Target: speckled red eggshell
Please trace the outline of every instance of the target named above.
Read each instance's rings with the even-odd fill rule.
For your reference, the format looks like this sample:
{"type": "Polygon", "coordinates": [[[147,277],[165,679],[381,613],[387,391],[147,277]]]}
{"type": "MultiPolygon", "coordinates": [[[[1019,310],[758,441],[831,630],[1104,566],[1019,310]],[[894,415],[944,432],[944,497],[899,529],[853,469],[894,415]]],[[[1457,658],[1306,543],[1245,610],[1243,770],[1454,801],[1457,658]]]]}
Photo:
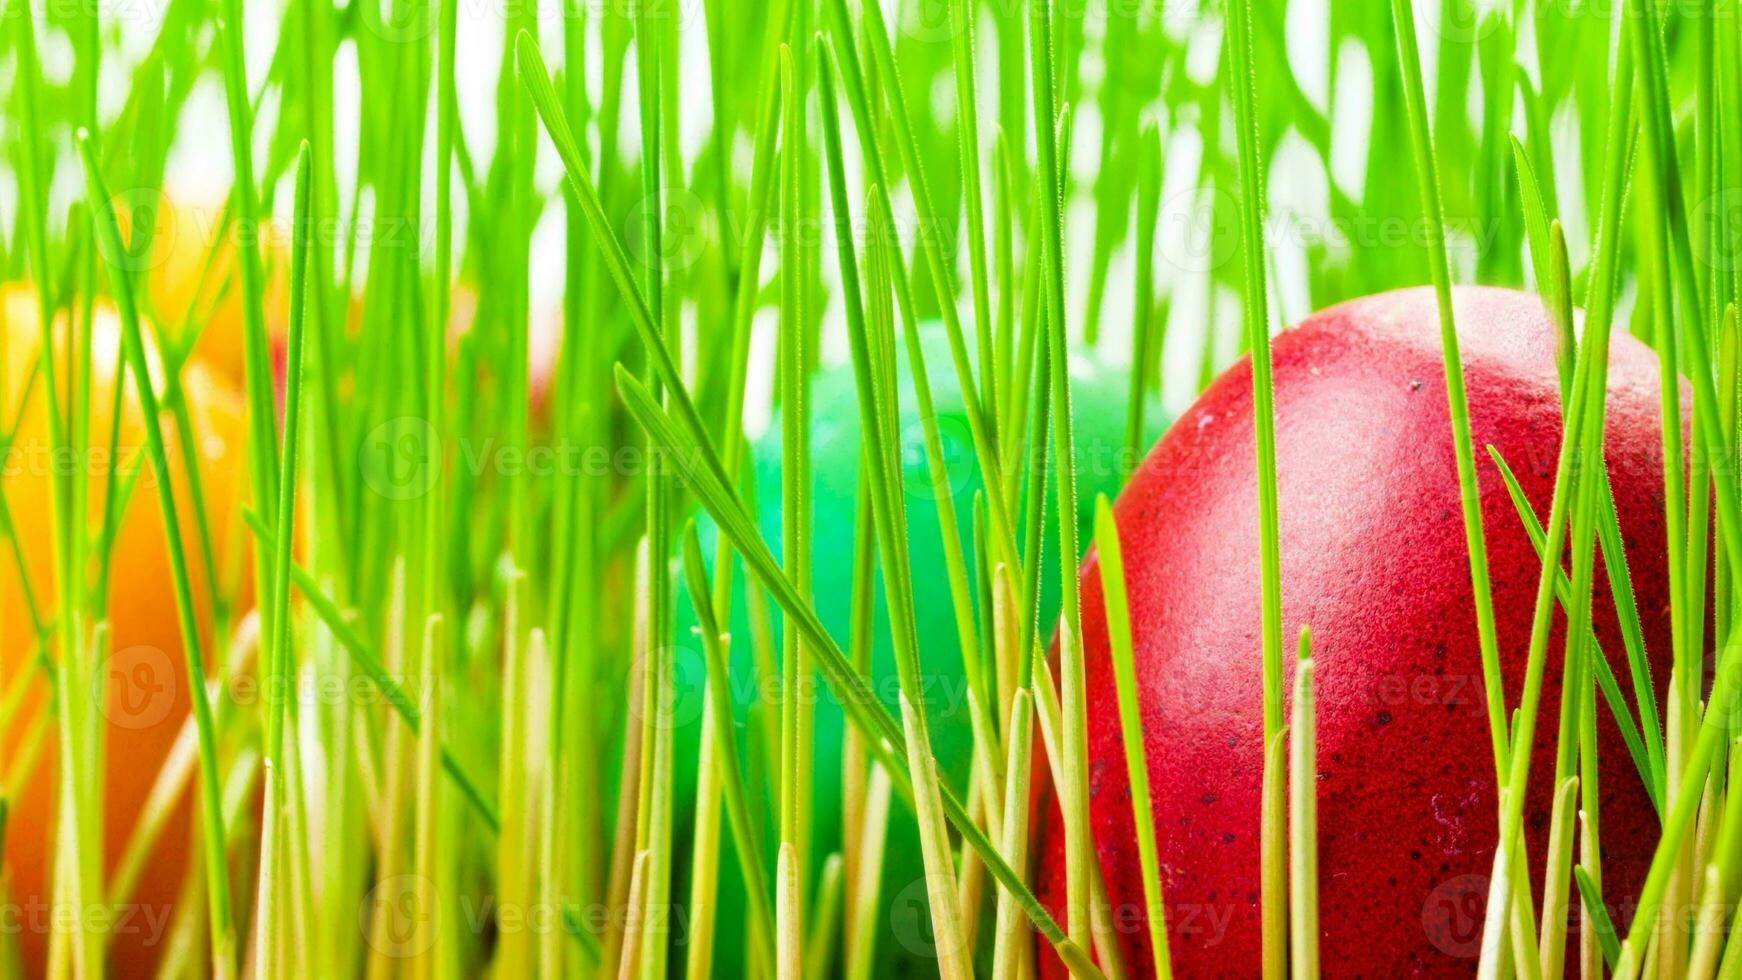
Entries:
{"type": "MultiPolygon", "coordinates": [[[[1273,340],[1284,627],[1291,676],[1295,636],[1310,624],[1317,667],[1322,964],[1326,978],[1469,977],[1474,969],[1485,890],[1497,834],[1497,797],[1434,294],[1423,287],[1367,297],[1319,313],[1273,340]]],[[[1114,507],[1126,560],[1139,687],[1175,977],[1253,977],[1260,975],[1259,826],[1262,758],[1259,549],[1250,363],[1244,360],[1220,377],[1158,443],[1114,507]]],[[[1461,288],[1455,306],[1472,422],[1508,708],[1518,705],[1540,564],[1484,446],[1496,445],[1546,519],[1561,429],[1552,332],[1539,298],[1507,289],[1461,288]]],[[[1662,691],[1669,638],[1656,355],[1618,330],[1612,341],[1606,455],[1656,685],[1662,691]]],[[[1082,577],[1093,833],[1130,964],[1140,976],[1153,976],[1098,567],[1091,554],[1082,577]]],[[[1606,706],[1598,705],[1605,891],[1611,902],[1636,893],[1657,835],[1655,815],[1606,706]]],[[[1549,816],[1563,634],[1556,617],[1524,824],[1537,882],[1549,816]]],[[[1038,892],[1051,909],[1063,909],[1063,825],[1049,787],[1043,787],[1037,819],[1038,892]]],[[[1595,628],[1626,695],[1633,691],[1601,567],[1595,628]]],[[[1050,950],[1042,949],[1043,977],[1066,975],[1050,950]]]]}

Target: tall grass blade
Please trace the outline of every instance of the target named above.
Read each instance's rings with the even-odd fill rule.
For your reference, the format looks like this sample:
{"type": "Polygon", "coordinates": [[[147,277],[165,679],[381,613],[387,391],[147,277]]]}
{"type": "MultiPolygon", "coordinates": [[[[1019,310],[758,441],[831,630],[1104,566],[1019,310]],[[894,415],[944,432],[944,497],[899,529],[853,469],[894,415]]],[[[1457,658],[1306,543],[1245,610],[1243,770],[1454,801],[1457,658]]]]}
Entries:
{"type": "MultiPolygon", "coordinates": [[[[148,459],[151,463],[168,550],[172,581],[188,677],[206,677],[200,628],[196,617],[172,474],[159,421],[159,402],[152,382],[143,335],[126,274],[129,258],[122,241],[111,197],[104,182],[89,132],[79,133],[78,145],[85,178],[87,199],[98,220],[99,243],[115,284],[115,298],[121,317],[125,351],[145,426],[148,459]]],[[[201,825],[205,861],[213,975],[224,980],[234,975],[236,939],[229,889],[227,853],[216,733],[211,702],[204,685],[193,684],[191,700],[199,738],[201,825]]]]}
{"type": "MultiPolygon", "coordinates": [[[[1238,162],[1245,340],[1251,353],[1254,429],[1259,508],[1261,623],[1264,733],[1267,773],[1284,727],[1281,580],[1274,401],[1270,353],[1270,322],[1263,233],[1265,180],[1259,154],[1258,78],[1254,58],[1253,12],[1250,0],[1237,0],[1229,5],[1228,45],[1238,162]]],[[[1281,980],[1285,958],[1287,907],[1285,862],[1286,812],[1281,800],[1283,773],[1279,762],[1265,780],[1267,794],[1276,798],[1261,814],[1261,893],[1266,980],[1281,980]]],[[[1485,593],[1484,583],[1477,584],[1478,601],[1485,593]]]]}
{"type": "Polygon", "coordinates": [[[1095,543],[1099,559],[1121,728],[1145,902],[1145,921],[1158,979],[1172,976],[1154,823],[1154,810],[1148,776],[1148,762],[1134,661],[1132,634],[1123,559],[1117,526],[1105,495],[1097,497],[1095,517],[1095,543]]]}
{"type": "Polygon", "coordinates": [[[1289,744],[1290,900],[1290,961],[1293,980],[1315,980],[1320,974],[1319,941],[1319,880],[1317,834],[1317,765],[1316,742],[1315,663],[1311,656],[1310,633],[1303,628],[1300,638],[1300,654],[1296,669],[1289,744]]]}

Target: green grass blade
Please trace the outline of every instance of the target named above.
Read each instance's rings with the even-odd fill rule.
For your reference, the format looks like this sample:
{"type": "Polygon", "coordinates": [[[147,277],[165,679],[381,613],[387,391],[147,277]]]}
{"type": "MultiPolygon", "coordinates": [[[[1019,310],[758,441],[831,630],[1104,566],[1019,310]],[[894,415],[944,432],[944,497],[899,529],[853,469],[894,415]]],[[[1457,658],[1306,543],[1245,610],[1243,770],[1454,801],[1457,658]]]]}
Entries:
{"type": "MultiPolygon", "coordinates": [[[[781,508],[783,568],[804,601],[811,601],[809,552],[809,426],[804,339],[806,327],[800,254],[802,140],[799,136],[803,111],[793,53],[784,43],[780,48],[783,122],[780,194],[781,303],[778,336],[777,373],[781,412],[781,508]]],[[[778,834],[783,871],[789,857],[796,862],[792,881],[777,886],[783,898],[790,887],[796,908],[778,917],[779,977],[799,980],[801,952],[805,945],[803,905],[808,864],[804,830],[808,815],[805,804],[800,685],[807,657],[796,629],[782,628],[778,834]]]]}
{"type": "Polygon", "coordinates": [[[1529,246],[1538,289],[1552,305],[1558,298],[1556,291],[1557,281],[1554,275],[1550,257],[1551,253],[1549,216],[1543,194],[1528,152],[1516,134],[1511,134],[1510,141],[1521,191],[1521,201],[1529,246]]]}
{"type": "Polygon", "coordinates": [[[1289,738],[1290,901],[1290,961],[1293,980],[1315,980],[1320,974],[1319,949],[1319,881],[1317,835],[1317,773],[1314,662],[1311,656],[1310,633],[1304,627],[1301,633],[1289,738]]]}
{"type": "Polygon", "coordinates": [[[1574,826],[1578,780],[1576,776],[1569,776],[1558,786],[1551,814],[1543,882],[1543,901],[1539,946],[1540,975],[1546,978],[1564,976],[1565,950],[1568,927],[1568,892],[1573,854],[1574,826]]]}
{"type": "MultiPolygon", "coordinates": [[[[1007,747],[1005,797],[1004,825],[1000,830],[1000,844],[1002,852],[1013,868],[1025,868],[1028,864],[1028,849],[1030,834],[1029,807],[1013,802],[1029,799],[1030,763],[1033,756],[1033,714],[1032,695],[1028,689],[1019,689],[1014,694],[1006,730],[1007,747]]],[[[992,980],[1014,980],[1031,966],[1032,941],[1013,894],[1007,890],[1000,892],[997,904],[992,980]]]]}
{"type": "Polygon", "coordinates": [[[718,748],[714,758],[722,776],[721,783],[728,818],[751,909],[751,939],[764,963],[775,961],[774,918],[768,900],[769,894],[760,834],[748,802],[749,796],[740,766],[730,699],[731,688],[722,647],[722,632],[713,617],[700,544],[692,520],[683,533],[683,558],[685,579],[694,603],[706,662],[708,696],[713,705],[713,729],[703,735],[714,739],[718,748]]]}
{"type": "MultiPolygon", "coordinates": [[[[982,474],[1002,472],[1001,418],[989,418],[996,406],[982,405],[953,303],[955,294],[937,229],[944,227],[932,207],[921,169],[898,78],[893,78],[893,56],[887,53],[888,42],[879,10],[866,6],[865,40],[873,52],[868,70],[862,63],[853,43],[852,23],[844,0],[829,0],[826,11],[837,57],[837,73],[860,134],[860,144],[868,159],[870,177],[886,216],[898,213],[890,196],[892,173],[878,139],[866,136],[884,131],[866,82],[892,77],[888,84],[892,109],[888,116],[895,125],[899,159],[909,176],[916,202],[920,205],[921,249],[927,260],[926,268],[939,288],[939,301],[975,458],[982,474]]],[[[1014,574],[1021,568],[1009,503],[997,494],[987,499],[993,542],[999,560],[1014,574]]],[[[905,323],[917,318],[912,283],[915,274],[899,248],[892,248],[891,260],[896,300],[905,323]]]]}
{"type": "Polygon", "coordinates": [[[1586,918],[1592,925],[1592,930],[1600,942],[1604,960],[1611,970],[1616,970],[1621,951],[1616,939],[1616,932],[1597,887],[1584,867],[1580,865],[1573,868],[1573,873],[1581,898],[1586,918]]]}
{"type": "Polygon", "coordinates": [[[1727,744],[1729,730],[1734,723],[1739,680],[1742,676],[1742,637],[1734,633],[1721,647],[1715,682],[1698,733],[1686,756],[1682,780],[1674,788],[1673,803],[1666,812],[1661,835],[1639,897],[1638,909],[1622,949],[1622,955],[1614,973],[1618,980],[1632,980],[1640,968],[1640,959],[1663,911],[1663,899],[1704,795],[1705,775],[1721,744],[1727,744]]]}
{"type": "Polygon", "coordinates": [[[1698,909],[1693,922],[1694,944],[1688,960],[1688,980],[1710,980],[1717,965],[1720,948],[1725,932],[1725,913],[1717,866],[1707,863],[1701,882],[1698,909]]]}
{"type": "MultiPolygon", "coordinates": [[[[272,450],[277,442],[275,428],[276,409],[264,315],[264,282],[259,249],[256,179],[252,152],[253,116],[248,95],[243,44],[243,5],[241,0],[224,0],[221,36],[221,54],[235,178],[229,203],[237,232],[243,315],[244,373],[248,406],[251,489],[260,512],[270,522],[275,522],[279,474],[277,460],[272,450]]],[[[255,567],[259,581],[268,581],[267,555],[256,554],[255,567]]],[[[263,629],[272,630],[269,616],[263,616],[263,629]]]]}
{"type": "MultiPolygon", "coordinates": [[[[413,825],[413,873],[431,886],[416,889],[418,922],[433,924],[444,911],[443,890],[434,883],[446,880],[446,873],[436,867],[442,858],[438,852],[443,846],[444,809],[438,805],[442,787],[439,774],[441,742],[440,735],[444,696],[433,663],[438,657],[423,656],[419,678],[426,706],[424,714],[429,730],[427,735],[419,739],[416,751],[415,799],[413,825]]],[[[447,968],[445,945],[435,941],[417,955],[414,967],[433,980],[447,968]]],[[[445,642],[445,620],[438,613],[428,618],[420,644],[424,651],[440,649],[445,642]]],[[[561,929],[552,929],[550,942],[555,942],[564,934],[561,929]]],[[[546,807],[554,804],[554,793],[550,793],[546,807]]],[[[561,956],[559,950],[549,956],[561,956]]]]}
{"type": "MultiPolygon", "coordinates": [[[[81,131],[78,141],[85,177],[87,199],[98,220],[99,241],[112,277],[126,351],[145,427],[148,455],[153,469],[167,544],[178,618],[189,678],[206,677],[200,630],[193,605],[192,591],[170,468],[159,421],[159,405],[150,376],[144,340],[126,274],[128,255],[122,242],[111,198],[101,174],[89,134],[81,131]]],[[[201,781],[200,796],[214,975],[224,979],[233,975],[236,943],[233,914],[230,902],[221,787],[212,704],[203,684],[189,686],[199,738],[201,781]]]]}
{"type": "Polygon", "coordinates": [[[975,321],[982,404],[989,408],[988,415],[996,421],[999,400],[990,294],[990,274],[987,250],[981,169],[980,134],[975,55],[975,19],[978,5],[971,0],[949,0],[951,48],[957,118],[955,127],[962,183],[962,199],[966,220],[970,289],[975,321]]]}
{"type": "Polygon", "coordinates": [[[1131,798],[1146,911],[1145,920],[1159,980],[1172,976],[1154,823],[1154,810],[1148,776],[1148,764],[1133,655],[1130,614],[1119,533],[1105,495],[1097,498],[1095,521],[1095,544],[1099,559],[1126,766],[1131,788],[1131,798]]]}
{"type": "Polygon", "coordinates": [[[1142,460],[1145,415],[1152,378],[1159,383],[1159,369],[1165,338],[1166,317],[1156,314],[1154,289],[1154,252],[1159,215],[1163,160],[1159,131],[1152,125],[1145,128],[1141,138],[1137,202],[1132,359],[1127,404],[1124,464],[1135,470],[1142,460]]]}
{"type": "Polygon", "coordinates": [[[1076,566],[1079,555],[1075,523],[1070,516],[1077,513],[1069,371],[1068,331],[1065,318],[1063,239],[1063,175],[1060,168],[1059,133],[1070,131],[1071,108],[1067,103],[1055,114],[1052,3],[1038,1],[1029,5],[1031,81],[1037,156],[1037,186],[1042,204],[1037,210],[1035,224],[1041,247],[1040,276],[1047,349],[1051,366],[1047,383],[1050,389],[1055,475],[1058,498],[1061,605],[1059,656],[1062,720],[1059,794],[1066,842],[1066,916],[1069,933],[1079,944],[1089,942],[1093,902],[1091,887],[1095,857],[1090,827],[1084,651],[1081,644],[1079,583],[1076,566]]]}
{"type": "Polygon", "coordinates": [[[828,980],[837,947],[844,886],[842,855],[837,852],[829,855],[822,868],[817,892],[818,896],[811,929],[811,939],[805,950],[803,975],[806,980],[828,980]]]}
{"type": "MultiPolygon", "coordinates": [[[[1588,641],[1593,652],[1592,665],[1598,682],[1629,751],[1642,782],[1660,813],[1664,784],[1659,759],[1654,758],[1642,738],[1594,633],[1588,641]]],[[[1546,560],[1544,548],[1545,534],[1515,475],[1497,449],[1490,444],[1488,451],[1509,492],[1515,509],[1541,560],[1546,560]]],[[[1570,610],[1572,601],[1572,584],[1557,567],[1556,595],[1564,609],[1570,610]]],[[[1654,704],[1654,689],[1647,683],[1642,687],[1636,686],[1641,708],[1654,704]]]]}
{"type": "MultiPolygon", "coordinates": [[[[861,146],[869,160],[870,179],[886,216],[898,213],[890,197],[893,176],[878,139],[866,135],[884,132],[883,120],[891,124],[901,166],[907,175],[919,219],[919,247],[935,287],[976,461],[982,474],[1003,473],[999,422],[993,407],[982,403],[957,312],[953,265],[939,229],[949,227],[936,207],[925,177],[924,166],[881,10],[875,5],[863,5],[863,37],[870,51],[869,66],[863,65],[853,43],[852,22],[845,0],[829,0],[826,13],[838,60],[837,73],[861,136],[861,146]],[[869,83],[883,82],[890,110],[881,116],[875,113],[874,91],[868,90],[869,83]]],[[[1016,552],[1014,527],[1005,501],[994,495],[987,500],[993,540],[1000,560],[1014,573],[1021,565],[1016,552]]],[[[905,320],[916,316],[912,286],[913,270],[899,248],[892,248],[891,260],[896,299],[905,320]]]]}
{"type": "MultiPolygon", "coordinates": [[[[946,228],[925,175],[925,167],[889,34],[880,4],[861,4],[862,28],[888,103],[888,117],[923,229],[946,228]]],[[[963,398],[963,410],[969,424],[983,472],[997,472],[996,419],[985,410],[978,395],[956,304],[957,297],[956,276],[941,233],[930,230],[919,237],[937,293],[939,306],[963,398]]],[[[845,0],[830,0],[840,14],[836,24],[846,25],[845,0]]],[[[838,36],[838,50],[846,46],[846,35],[838,36]]],[[[886,187],[887,174],[879,174],[879,185],[886,187]]]]}
{"type": "MultiPolygon", "coordinates": [[[[966,980],[973,971],[967,961],[940,796],[941,787],[928,733],[907,549],[908,534],[900,480],[899,448],[895,428],[899,413],[888,351],[893,347],[893,317],[889,305],[889,242],[874,193],[867,218],[872,230],[868,259],[869,306],[862,300],[851,238],[851,222],[837,120],[824,125],[830,189],[837,224],[839,259],[848,314],[866,463],[886,596],[889,603],[906,741],[933,927],[936,932],[941,974],[948,980],[966,980]]],[[[823,91],[830,91],[828,58],[818,59],[823,91]]],[[[826,119],[836,112],[831,98],[823,107],[826,119]]]]}
{"type": "MultiPolygon", "coordinates": [[[[881,707],[865,678],[854,670],[810,605],[801,601],[763,542],[752,518],[737,499],[706,466],[685,472],[690,488],[743,557],[747,568],[791,621],[806,634],[826,681],[842,704],[849,721],[861,728],[879,763],[889,768],[897,792],[908,800],[913,792],[908,767],[903,761],[907,740],[887,710],[881,707]]],[[[1099,976],[1081,946],[1072,943],[970,817],[956,793],[946,784],[939,786],[946,818],[1002,885],[1013,892],[1029,918],[1072,968],[1090,977],[1099,976]]],[[[676,460],[694,460],[706,454],[677,424],[666,411],[654,404],[638,380],[619,368],[617,386],[634,421],[657,436],[659,446],[676,460]]]]}
{"type": "MultiPolygon", "coordinates": [[[[279,467],[282,478],[278,487],[276,547],[272,553],[272,635],[269,639],[266,673],[278,691],[294,691],[294,669],[290,621],[290,569],[297,484],[296,473],[301,410],[308,268],[308,244],[312,224],[309,211],[311,152],[306,141],[299,150],[294,218],[295,229],[286,369],[285,420],[279,467]]],[[[300,863],[302,872],[286,874],[290,885],[282,890],[295,899],[291,911],[301,923],[303,937],[312,926],[313,897],[295,892],[297,883],[307,884],[307,848],[287,836],[291,821],[286,809],[284,729],[291,709],[282,699],[274,699],[266,714],[264,763],[266,796],[261,867],[261,910],[258,916],[256,936],[262,963],[270,968],[282,962],[279,944],[289,938],[278,928],[285,920],[274,916],[281,898],[280,875],[300,863]]]]}
{"type": "MultiPolygon", "coordinates": [[[[417,736],[422,732],[422,714],[410,695],[392,675],[334,600],[327,595],[306,568],[293,561],[289,566],[291,581],[307,604],[372,684],[379,688],[383,699],[417,736]]],[[[495,807],[484,794],[481,783],[467,772],[458,757],[449,748],[443,747],[441,760],[442,766],[493,836],[501,833],[501,819],[495,807]]],[[[260,547],[270,553],[276,546],[276,535],[267,529],[258,515],[246,511],[244,518],[251,532],[260,542],[260,547]]]]}
{"type": "Polygon", "coordinates": [[[628,318],[647,353],[652,371],[670,398],[677,417],[695,438],[705,464],[723,477],[726,471],[706,434],[707,429],[685,385],[641,287],[637,284],[629,255],[616,234],[615,225],[606,212],[595,184],[586,168],[535,41],[525,32],[518,36],[517,49],[519,77],[545,125],[603,255],[606,267],[624,302],[628,318]]]}
{"type": "Polygon", "coordinates": [[[876,943],[877,926],[881,911],[880,904],[884,849],[886,841],[891,788],[890,778],[884,769],[874,767],[868,783],[861,830],[865,845],[857,879],[854,885],[853,918],[848,924],[851,936],[845,974],[848,980],[871,980],[876,943]]]}
{"type": "Polygon", "coordinates": [[[1406,113],[1422,208],[1427,218],[1431,276],[1436,290],[1449,405],[1483,669],[1484,689],[1497,774],[1505,770],[1508,753],[1505,725],[1506,716],[1484,534],[1467,399],[1453,307],[1450,265],[1446,246],[1441,185],[1428,119],[1413,9],[1409,0],[1393,0],[1392,11],[1396,34],[1396,54],[1404,89],[1406,113]]]}
{"type": "MultiPolygon", "coordinates": [[[[1622,18],[1638,62],[1644,87],[1641,91],[1641,191],[1657,204],[1641,208],[1649,231],[1655,236],[1655,251],[1663,265],[1663,290],[1676,289],[1678,322],[1687,331],[1687,340],[1678,347],[1687,357],[1686,371],[1692,383],[1695,416],[1694,431],[1703,452],[1711,459],[1728,459],[1732,454],[1716,440],[1724,430],[1718,415],[1710,336],[1704,323],[1707,307],[1700,299],[1681,189],[1666,69],[1661,42],[1661,27],[1655,5],[1629,0],[1622,18]]],[[[1742,504],[1735,471],[1728,467],[1714,467],[1712,474],[1726,559],[1733,565],[1742,563],[1742,504]]]]}
{"type": "Polygon", "coordinates": [[[1289,964],[1294,967],[1293,980],[1315,980],[1319,975],[1319,781],[1313,700],[1312,640],[1306,629],[1301,631],[1301,659],[1294,669],[1294,713],[1289,736],[1289,964]]]}
{"type": "MultiPolygon", "coordinates": [[[[1599,499],[1598,532],[1605,568],[1635,692],[1655,692],[1631,577],[1606,467],[1598,476],[1602,484],[1599,499]]],[[[1557,219],[1549,223],[1547,247],[1549,284],[1545,295],[1557,335],[1556,358],[1561,380],[1563,411],[1567,404],[1575,366],[1576,341],[1573,322],[1572,279],[1563,229],[1557,219]]],[[[1654,695],[1637,699],[1641,726],[1646,733],[1645,748],[1657,780],[1652,794],[1661,812],[1665,769],[1663,736],[1654,695]]],[[[1604,692],[1614,706],[1619,700],[1606,660],[1599,657],[1596,663],[1604,692]]],[[[1516,507],[1523,500],[1502,461],[1497,458],[1516,507]]],[[[1567,758],[1564,752],[1557,754],[1558,764],[1565,768],[1567,758]]],[[[1623,722],[1623,733],[1632,729],[1631,722],[1623,722]]]]}
{"type": "MultiPolygon", "coordinates": [[[[1625,46],[1620,47],[1612,85],[1616,110],[1611,113],[1606,141],[1602,200],[1584,342],[1579,346],[1568,399],[1541,568],[1535,600],[1524,684],[1519,703],[1519,718],[1511,745],[1533,746],[1559,562],[1568,531],[1569,511],[1579,515],[1580,525],[1575,531],[1574,620],[1569,632],[1569,653],[1575,653],[1589,616],[1589,579],[1580,576],[1590,570],[1592,550],[1580,538],[1594,522],[1586,523],[1594,480],[1585,476],[1593,470],[1602,473],[1602,420],[1608,362],[1608,338],[1613,312],[1613,275],[1619,250],[1619,222],[1629,119],[1627,110],[1632,67],[1625,46]]],[[[1524,793],[1532,752],[1521,751],[1501,757],[1503,778],[1500,838],[1502,848],[1511,849],[1520,836],[1524,793]]],[[[1498,970],[1497,953],[1504,943],[1484,941],[1481,967],[1484,977],[1493,977],[1498,970]]],[[[1498,881],[1490,900],[1505,900],[1510,882],[1498,881]]],[[[1569,666],[1562,687],[1574,683],[1575,669],[1569,666]]],[[[1508,747],[1503,727],[1498,745],[1508,747]]]]}
{"type": "MultiPolygon", "coordinates": [[[[1737,307],[1732,303],[1726,307],[1721,320],[1719,343],[1719,386],[1721,417],[1724,427],[1722,438],[1725,446],[1737,446],[1738,408],[1742,401],[1742,339],[1739,335],[1737,307]]],[[[1727,635],[1733,616],[1735,570],[1729,563],[1726,555],[1720,549],[1714,556],[1712,601],[1714,632],[1718,635],[1727,635]]],[[[1736,466],[1739,461],[1737,455],[1733,454],[1716,465],[1736,466]]]]}
{"type": "MultiPolygon", "coordinates": [[[[53,327],[56,312],[51,293],[47,218],[54,161],[45,144],[39,85],[43,80],[36,43],[34,7],[26,0],[18,0],[5,12],[12,25],[21,145],[18,168],[19,216],[25,253],[34,276],[40,344],[38,364],[46,382],[43,402],[48,421],[50,449],[57,453],[72,450],[68,421],[74,407],[62,404],[53,327]]],[[[83,740],[89,726],[82,720],[82,703],[66,705],[58,714],[60,770],[58,803],[72,831],[59,838],[71,848],[58,851],[51,865],[57,878],[66,881],[75,910],[90,907],[100,888],[99,832],[101,796],[80,785],[79,772],[95,770],[83,740]]],[[[62,691],[82,689],[87,682],[82,673],[87,655],[78,609],[74,525],[82,521],[71,470],[57,466],[50,480],[49,510],[55,595],[56,683],[62,691]]],[[[79,970],[99,971],[100,948],[89,930],[80,928],[71,956],[79,970]]],[[[61,953],[64,933],[57,930],[52,938],[53,952],[61,953]]],[[[16,535],[8,531],[16,554],[20,554],[16,535]]],[[[32,603],[32,619],[40,616],[32,603]]]]}
{"type": "MultiPolygon", "coordinates": [[[[1251,0],[1237,0],[1229,5],[1228,39],[1239,172],[1245,339],[1251,352],[1254,428],[1259,504],[1261,626],[1264,738],[1269,747],[1284,729],[1280,558],[1274,411],[1270,349],[1270,332],[1263,224],[1265,179],[1260,165],[1257,97],[1258,83],[1253,53],[1254,35],[1251,0]]],[[[1279,804],[1266,810],[1260,827],[1263,875],[1262,891],[1266,980],[1280,980],[1286,940],[1286,875],[1282,872],[1286,810],[1279,804]]],[[[1485,581],[1477,586],[1478,597],[1485,597],[1485,581]]]]}
{"type": "MultiPolygon", "coordinates": [[[[1286,891],[1288,887],[1288,856],[1285,843],[1261,846],[1261,886],[1277,897],[1270,906],[1265,907],[1261,923],[1262,975],[1267,978],[1284,978],[1289,974],[1288,954],[1290,924],[1286,907],[1286,891]]],[[[1279,732],[1266,743],[1261,781],[1260,816],[1260,834],[1272,834],[1275,826],[1287,827],[1287,769],[1288,747],[1286,732],[1279,732]]]]}

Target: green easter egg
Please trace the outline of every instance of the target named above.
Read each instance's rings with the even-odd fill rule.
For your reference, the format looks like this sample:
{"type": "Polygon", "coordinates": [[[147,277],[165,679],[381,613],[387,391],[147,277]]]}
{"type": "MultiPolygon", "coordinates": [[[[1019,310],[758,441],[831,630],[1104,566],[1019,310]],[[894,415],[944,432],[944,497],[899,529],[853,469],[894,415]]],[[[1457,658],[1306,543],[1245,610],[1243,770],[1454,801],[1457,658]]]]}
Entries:
{"type": "MultiPolygon", "coordinates": [[[[968,697],[938,510],[904,345],[897,367],[901,404],[901,464],[922,683],[934,755],[944,778],[959,789],[967,786],[972,745],[968,697]]],[[[812,502],[812,596],[816,613],[843,650],[848,648],[853,584],[853,543],[861,441],[854,375],[850,363],[823,370],[813,379],[811,403],[812,502]]],[[[1102,367],[1087,355],[1071,363],[1079,548],[1088,548],[1096,494],[1116,495],[1130,467],[1141,461],[1124,452],[1129,371],[1102,367]]],[[[878,938],[876,976],[935,975],[935,960],[926,905],[917,828],[899,800],[892,805],[885,852],[883,902],[888,909],[878,938]]],[[[777,725],[779,679],[758,676],[741,562],[736,570],[731,624],[730,668],[737,733],[754,807],[773,814],[778,762],[758,750],[763,724],[777,725]]],[[[984,487],[942,325],[926,323],[920,336],[951,497],[974,591],[973,500],[984,487]]],[[[676,640],[675,773],[680,829],[693,822],[697,748],[701,730],[704,666],[687,589],[679,588],[676,640]]],[[[844,719],[839,699],[818,679],[811,746],[813,773],[811,880],[825,855],[841,847],[841,752],[844,719]]],[[[781,440],[777,423],[752,446],[757,520],[772,555],[782,557],[781,440]]],[[[724,828],[715,967],[735,967],[746,951],[744,903],[728,828],[724,828]]],[[[893,713],[898,713],[896,672],[879,568],[871,672],[872,690],[893,713]]],[[[1043,623],[1056,619],[1060,592],[1056,531],[1056,488],[1049,486],[1040,603],[1043,623]]],[[[1161,408],[1154,400],[1146,407],[1143,452],[1167,426],[1161,408]]],[[[697,524],[711,571],[717,530],[704,513],[697,524]]],[[[766,600],[774,640],[772,656],[778,663],[780,611],[766,600]]],[[[765,826],[768,856],[774,854],[773,826],[765,826]]]]}

